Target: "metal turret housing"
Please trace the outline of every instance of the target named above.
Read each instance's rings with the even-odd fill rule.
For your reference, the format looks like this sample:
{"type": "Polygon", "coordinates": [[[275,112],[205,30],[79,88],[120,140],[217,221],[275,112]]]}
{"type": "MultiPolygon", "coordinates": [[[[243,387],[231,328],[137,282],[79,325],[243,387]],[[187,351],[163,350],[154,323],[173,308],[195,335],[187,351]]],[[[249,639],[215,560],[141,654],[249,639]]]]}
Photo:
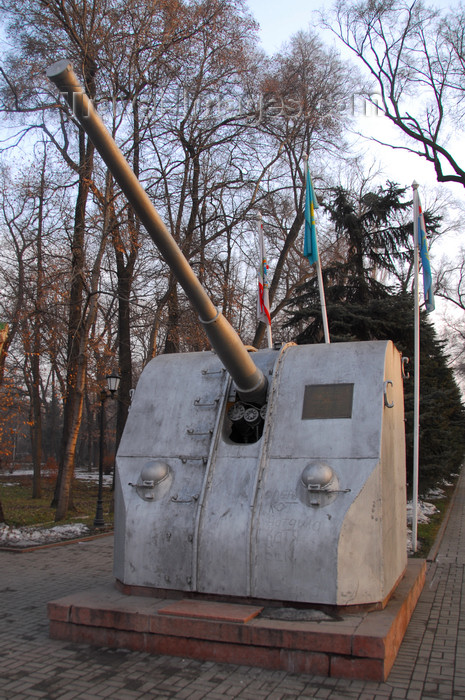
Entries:
{"type": "Polygon", "coordinates": [[[383,604],[406,568],[406,504],[403,393],[400,355],[389,341],[308,346],[286,346],[279,351],[266,350],[253,353],[254,361],[268,378],[270,387],[262,435],[254,442],[236,442],[230,412],[236,398],[236,388],[213,352],[160,356],[151,361],[140,378],[118,453],[115,523],[115,576],[130,592],[152,587],[159,594],[165,589],[242,598],[342,606],[383,604]],[[157,483],[154,478],[142,494],[139,486],[150,462],[169,468],[170,478],[157,483]]]}

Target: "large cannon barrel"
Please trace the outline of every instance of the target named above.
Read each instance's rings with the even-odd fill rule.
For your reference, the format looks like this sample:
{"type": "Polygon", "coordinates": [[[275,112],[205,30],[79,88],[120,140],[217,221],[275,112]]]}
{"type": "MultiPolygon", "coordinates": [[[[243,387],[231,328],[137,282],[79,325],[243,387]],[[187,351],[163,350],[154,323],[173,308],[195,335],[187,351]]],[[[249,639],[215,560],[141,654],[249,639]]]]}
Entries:
{"type": "Polygon", "coordinates": [[[236,384],[238,392],[242,399],[254,403],[262,404],[265,400],[267,381],[261,370],[257,368],[245,346],[222,313],[218,311],[205,291],[173,237],[162,221],[157,211],[115,142],[95,110],[91,101],[85,93],[69,62],[65,59],[52,64],[47,70],[47,77],[56,85],[71,107],[74,115],[90,138],[144,226],[198,313],[199,319],[213,348],[236,384]]]}

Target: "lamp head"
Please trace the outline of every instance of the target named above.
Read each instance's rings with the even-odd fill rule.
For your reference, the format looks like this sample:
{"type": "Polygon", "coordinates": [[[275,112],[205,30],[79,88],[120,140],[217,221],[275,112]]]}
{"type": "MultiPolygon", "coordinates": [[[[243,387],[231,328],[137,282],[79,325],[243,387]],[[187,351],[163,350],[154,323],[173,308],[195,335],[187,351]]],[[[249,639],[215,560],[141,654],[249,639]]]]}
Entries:
{"type": "Polygon", "coordinates": [[[106,378],[108,390],[113,398],[114,395],[118,390],[120,382],[120,376],[117,374],[113,372],[112,374],[107,376],[106,378]]]}

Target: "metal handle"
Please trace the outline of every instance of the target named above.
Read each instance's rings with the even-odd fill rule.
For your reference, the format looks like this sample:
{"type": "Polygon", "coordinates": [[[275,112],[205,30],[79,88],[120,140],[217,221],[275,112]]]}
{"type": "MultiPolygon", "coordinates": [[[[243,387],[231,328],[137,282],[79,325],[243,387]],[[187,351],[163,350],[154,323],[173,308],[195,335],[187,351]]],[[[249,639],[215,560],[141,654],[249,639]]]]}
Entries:
{"type": "Polygon", "coordinates": [[[201,398],[196,398],[193,402],[195,406],[208,407],[216,406],[219,402],[219,398],[215,399],[214,402],[202,402],[201,398]]]}
{"type": "Polygon", "coordinates": [[[406,370],[405,366],[410,362],[409,358],[405,356],[402,356],[401,361],[401,368],[402,376],[405,380],[406,379],[410,378],[410,373],[406,370]]]}
{"type": "Polygon", "coordinates": [[[171,497],[171,501],[178,504],[186,504],[190,503],[195,502],[199,499],[199,494],[193,494],[192,496],[185,498],[180,498],[178,494],[176,494],[171,497]]]}
{"type": "Polygon", "coordinates": [[[384,383],[384,403],[385,407],[390,408],[394,407],[394,401],[390,402],[389,401],[387,395],[387,389],[388,385],[393,386],[393,382],[390,380],[386,380],[384,383]]]}

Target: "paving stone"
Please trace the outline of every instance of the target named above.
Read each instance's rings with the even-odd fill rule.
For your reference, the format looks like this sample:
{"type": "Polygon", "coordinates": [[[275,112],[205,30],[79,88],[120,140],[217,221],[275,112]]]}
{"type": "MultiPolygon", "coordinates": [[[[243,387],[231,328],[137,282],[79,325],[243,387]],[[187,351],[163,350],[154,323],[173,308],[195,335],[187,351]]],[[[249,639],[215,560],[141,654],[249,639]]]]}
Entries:
{"type": "Polygon", "coordinates": [[[0,700],[31,700],[38,698],[69,700],[103,700],[106,696],[116,700],[145,700],[153,697],[159,700],[219,700],[226,697],[247,700],[293,700],[311,698],[338,700],[350,698],[361,700],[438,700],[465,699],[465,597],[462,593],[465,581],[465,474],[459,480],[452,509],[435,561],[428,563],[426,582],[387,683],[329,678],[193,660],[121,650],[95,649],[83,644],[65,643],[48,638],[47,602],[112,581],[112,536],[88,542],[20,553],[0,552],[0,620],[0,700]]]}

